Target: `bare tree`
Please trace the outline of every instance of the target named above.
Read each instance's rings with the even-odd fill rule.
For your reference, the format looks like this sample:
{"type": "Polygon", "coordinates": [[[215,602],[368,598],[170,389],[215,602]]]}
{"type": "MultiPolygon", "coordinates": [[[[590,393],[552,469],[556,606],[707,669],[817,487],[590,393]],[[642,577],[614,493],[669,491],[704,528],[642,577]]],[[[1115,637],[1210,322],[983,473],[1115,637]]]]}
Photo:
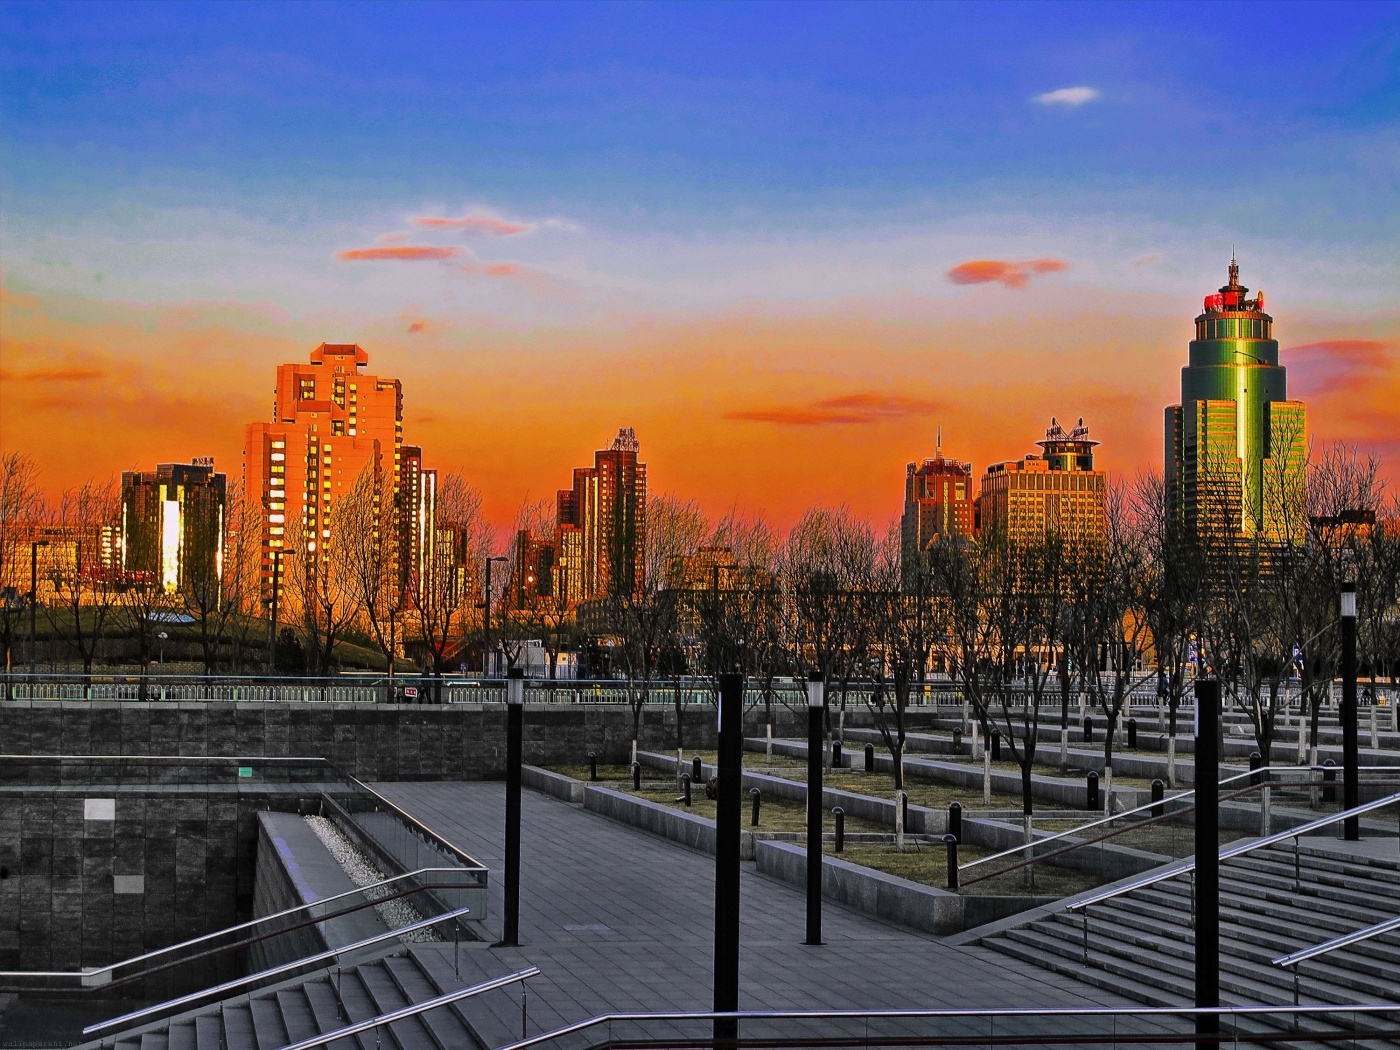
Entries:
{"type": "Polygon", "coordinates": [[[330,530],[331,536],[317,536],[304,517],[290,515],[286,525],[286,543],[281,572],[283,595],[292,617],[300,624],[300,632],[312,673],[323,676],[330,674],[334,666],[335,648],[353,621],[357,608],[353,578],[339,544],[338,521],[330,530]]]}
{"type": "Polygon", "coordinates": [[[335,548],[357,607],[356,618],[373,640],[385,659],[388,701],[393,702],[396,696],[395,666],[399,643],[399,622],[403,599],[399,544],[400,528],[396,519],[392,472],[381,465],[377,458],[364,467],[336,508],[335,548]]]}
{"type": "Polygon", "coordinates": [[[50,556],[50,580],[58,600],[54,608],[47,610],[52,631],[66,639],[82,664],[84,676],[90,676],[98,645],[108,632],[108,621],[117,606],[123,585],[121,567],[103,558],[103,529],[115,529],[119,518],[119,495],[115,479],[90,480],[75,488],[66,489],[60,498],[53,542],[60,548],[50,556]]]}
{"type": "MultiPolygon", "coordinates": [[[[11,668],[17,639],[27,606],[34,596],[29,596],[28,565],[29,543],[33,541],[43,513],[43,496],[37,468],[28,453],[9,452],[0,454],[0,644],[4,651],[4,667],[11,668]]],[[[12,698],[12,683],[7,681],[7,698],[12,698]]]]}

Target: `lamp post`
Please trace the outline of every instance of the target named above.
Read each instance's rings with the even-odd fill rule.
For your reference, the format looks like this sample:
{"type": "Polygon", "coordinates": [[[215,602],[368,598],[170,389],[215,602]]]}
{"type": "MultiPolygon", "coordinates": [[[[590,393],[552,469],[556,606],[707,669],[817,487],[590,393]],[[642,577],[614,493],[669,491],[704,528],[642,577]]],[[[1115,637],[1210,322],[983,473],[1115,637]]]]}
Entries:
{"type": "Polygon", "coordinates": [[[36,627],[37,615],[37,550],[41,547],[49,547],[49,540],[36,540],[31,542],[31,585],[29,594],[30,618],[30,693],[32,698],[37,672],[37,631],[36,627]]]}
{"type": "MultiPolygon", "coordinates": [[[[717,1013],[733,1012],[738,1010],[740,946],[740,840],[744,679],[741,673],[726,672],[719,675],[720,695],[718,713],[715,881],[715,903],[713,1009],[717,1013]]],[[[714,1037],[718,1044],[734,1040],[738,1034],[737,1019],[726,1018],[714,1020],[714,1037]]]]}
{"type": "Polygon", "coordinates": [[[823,824],[823,719],[825,696],[824,682],[820,671],[811,671],[807,682],[808,720],[806,842],[806,933],[805,944],[818,945],[822,944],[821,929],[822,828],[823,824]]]}
{"type": "Polygon", "coordinates": [[[291,552],[284,548],[272,548],[269,553],[273,563],[272,580],[272,590],[270,602],[269,640],[268,651],[269,675],[276,675],[277,628],[280,592],[281,570],[281,558],[291,552]]]}
{"type": "MultiPolygon", "coordinates": [[[[1219,1007],[1219,877],[1218,808],[1219,796],[1218,767],[1220,688],[1218,680],[1197,679],[1195,684],[1196,728],[1194,751],[1196,804],[1195,823],[1195,1005],[1198,1010],[1219,1007]]],[[[1197,1013],[1196,1018],[1197,1050],[1219,1050],[1219,1015],[1197,1013]]]]}
{"type": "Polygon", "coordinates": [[[519,936],[520,852],[521,818],[521,776],[523,741],[524,668],[512,666],[507,673],[507,747],[504,912],[501,946],[518,946],[519,936]]]}
{"type": "Polygon", "coordinates": [[[163,674],[164,654],[164,643],[168,637],[168,633],[164,631],[160,631],[157,636],[160,642],[159,651],[159,661],[163,674]]]}
{"type": "Polygon", "coordinates": [[[509,562],[508,558],[504,556],[489,556],[485,559],[483,637],[483,678],[489,678],[491,671],[490,646],[491,607],[491,567],[493,562],[509,562]]]}
{"type": "MultiPolygon", "coordinates": [[[[1343,810],[1351,810],[1359,805],[1356,623],[1356,602],[1355,583],[1348,581],[1341,586],[1340,601],[1342,694],[1340,712],[1342,727],[1343,765],[1343,810]]],[[[1352,816],[1343,821],[1343,836],[1346,841],[1357,841],[1359,837],[1359,818],[1352,816]]]]}

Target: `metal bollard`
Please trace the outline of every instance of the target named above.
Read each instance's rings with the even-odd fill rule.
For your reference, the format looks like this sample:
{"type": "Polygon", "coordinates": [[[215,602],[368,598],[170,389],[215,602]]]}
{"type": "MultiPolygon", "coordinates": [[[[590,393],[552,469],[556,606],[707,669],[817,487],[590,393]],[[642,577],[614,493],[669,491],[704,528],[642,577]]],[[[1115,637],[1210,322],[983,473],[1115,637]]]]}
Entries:
{"type": "Polygon", "coordinates": [[[1127,745],[1129,749],[1137,749],[1138,745],[1137,736],[1137,722],[1135,718],[1129,718],[1126,723],[1127,731],[1127,745]]]}
{"type": "Polygon", "coordinates": [[[704,782],[703,769],[703,763],[698,755],[693,759],[692,768],[692,772],[691,776],[693,781],[698,782],[704,782]]]}
{"type": "Polygon", "coordinates": [[[761,791],[757,788],[750,789],[751,801],[751,826],[755,828],[759,826],[760,820],[761,798],[761,791]]]}
{"type": "Polygon", "coordinates": [[[1096,771],[1091,771],[1087,774],[1086,783],[1086,809],[1094,811],[1100,808],[1099,775],[1096,771]]]}
{"type": "Polygon", "coordinates": [[[598,781],[597,768],[597,753],[591,750],[588,754],[590,781],[598,781]]]}
{"type": "Polygon", "coordinates": [[[1083,739],[1085,743],[1092,742],[1093,722],[1091,716],[1085,716],[1083,723],[1083,739]]]}
{"type": "Polygon", "coordinates": [[[832,769],[842,769],[842,744],[840,740],[833,741],[832,754],[832,769]]]}
{"type": "Polygon", "coordinates": [[[692,778],[690,774],[682,774],[683,802],[686,807],[690,807],[692,803],[692,778]]]}
{"type": "Polygon", "coordinates": [[[952,731],[952,753],[955,755],[960,755],[962,750],[962,732],[961,728],[954,728],[952,731]]]}
{"type": "Polygon", "coordinates": [[[1151,786],[1151,800],[1154,804],[1150,815],[1155,818],[1164,816],[1165,811],[1165,807],[1162,803],[1164,798],[1164,784],[1162,780],[1158,779],[1153,779],[1151,786]]]}
{"type": "Polygon", "coordinates": [[[906,834],[910,833],[909,816],[909,804],[907,791],[901,791],[901,824],[906,834]]]}
{"type": "Polygon", "coordinates": [[[633,786],[633,790],[640,790],[641,784],[641,768],[640,763],[634,762],[631,767],[633,786]]]}
{"type": "Polygon", "coordinates": [[[958,845],[958,840],[953,834],[945,834],[943,838],[947,851],[947,888],[951,890],[958,890],[958,859],[957,855],[958,845]]]}
{"type": "Polygon", "coordinates": [[[1262,778],[1259,772],[1263,765],[1262,756],[1260,752],[1256,750],[1250,753],[1249,758],[1249,768],[1251,772],[1250,782],[1251,786],[1256,786],[1262,782],[1262,778]]]}
{"type": "Polygon", "coordinates": [[[959,802],[954,801],[949,804],[948,810],[947,827],[948,833],[953,835],[957,840],[961,841],[962,823],[962,807],[959,802]]]}
{"type": "Polygon", "coordinates": [[[873,744],[865,744],[865,772],[869,773],[874,771],[874,756],[875,750],[873,744]]]}
{"type": "Polygon", "coordinates": [[[1336,803],[1336,765],[1334,760],[1328,758],[1323,764],[1324,768],[1322,772],[1323,788],[1323,802],[1329,804],[1336,803]]]}
{"type": "Polygon", "coordinates": [[[993,761],[1000,761],[1001,757],[1001,734],[999,730],[994,728],[991,732],[991,757],[993,761]]]}
{"type": "Polygon", "coordinates": [[[834,819],[835,833],[835,852],[842,852],[844,848],[844,819],[845,815],[843,807],[837,806],[832,809],[832,814],[834,819]]]}

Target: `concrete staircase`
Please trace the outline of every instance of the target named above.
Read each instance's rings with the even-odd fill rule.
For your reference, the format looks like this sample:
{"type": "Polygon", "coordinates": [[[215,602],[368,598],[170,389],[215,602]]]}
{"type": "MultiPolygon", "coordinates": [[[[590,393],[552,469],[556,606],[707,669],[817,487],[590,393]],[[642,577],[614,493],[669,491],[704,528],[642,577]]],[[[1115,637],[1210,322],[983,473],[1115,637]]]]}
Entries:
{"type": "MultiPolygon", "coordinates": [[[[1226,862],[1221,868],[1221,1005],[1255,1006],[1290,1005],[1294,1002],[1293,972],[1272,965],[1271,959],[1400,914],[1400,855],[1391,839],[1381,858],[1375,848],[1350,856],[1331,845],[1310,845],[1305,838],[1300,848],[1301,889],[1295,891],[1293,849],[1288,845],[1261,849],[1226,862]]],[[[1071,913],[1062,906],[1020,925],[1003,924],[976,941],[985,947],[1088,982],[1152,1006],[1190,1005],[1194,994],[1194,942],[1191,883],[1182,876],[1071,913]],[[1085,912],[1089,933],[1085,950],[1085,912]]],[[[1298,992],[1302,1003],[1358,1004],[1400,1002],[1392,977],[1400,963],[1400,940],[1392,936],[1368,941],[1301,965],[1298,992]]],[[[1383,839],[1362,844],[1377,847],[1383,839]]]]}
{"type": "MultiPolygon", "coordinates": [[[[110,1050],[272,1050],[490,979],[481,969],[490,962],[478,952],[463,950],[460,979],[455,975],[451,948],[413,946],[396,954],[346,967],[338,973],[334,969],[195,1010],[170,1021],[163,1021],[87,1044],[88,1048],[110,1050]]],[[[489,1050],[519,1037],[519,1012],[504,990],[497,990],[331,1044],[333,1050],[489,1050]]]]}

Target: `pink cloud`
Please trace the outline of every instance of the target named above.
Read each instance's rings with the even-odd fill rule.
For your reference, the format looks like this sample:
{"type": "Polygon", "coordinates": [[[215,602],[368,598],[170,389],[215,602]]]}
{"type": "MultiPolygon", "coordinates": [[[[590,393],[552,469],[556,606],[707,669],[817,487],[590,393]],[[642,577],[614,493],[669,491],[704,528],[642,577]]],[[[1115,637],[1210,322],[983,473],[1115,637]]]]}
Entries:
{"type": "Polygon", "coordinates": [[[449,218],[429,216],[420,217],[413,220],[419,225],[424,227],[459,229],[469,233],[482,233],[494,236],[510,236],[526,233],[534,228],[533,224],[511,222],[488,214],[477,213],[457,218],[449,218]]]}
{"type": "Polygon", "coordinates": [[[1000,260],[972,260],[956,265],[946,272],[952,283],[963,285],[989,283],[1000,283],[1009,288],[1020,288],[1025,286],[1031,277],[1066,270],[1070,267],[1067,261],[1055,258],[1042,258],[1021,262],[1012,262],[1000,260]]]}
{"type": "Polygon", "coordinates": [[[449,259],[459,255],[458,249],[454,247],[402,246],[391,246],[348,250],[338,253],[337,258],[343,261],[382,260],[412,261],[449,259]]]}
{"type": "Polygon", "coordinates": [[[865,392],[818,400],[808,405],[784,406],[762,409],[739,410],[726,413],[724,418],[740,421],[768,423],[785,426],[863,425],[890,420],[930,415],[947,408],[940,402],[903,396],[865,392]]]}
{"type": "Polygon", "coordinates": [[[1368,382],[1388,370],[1394,355],[1394,348],[1386,342],[1366,339],[1335,339],[1306,344],[1286,349],[1281,356],[1281,362],[1287,366],[1301,393],[1320,394],[1368,382]]]}

